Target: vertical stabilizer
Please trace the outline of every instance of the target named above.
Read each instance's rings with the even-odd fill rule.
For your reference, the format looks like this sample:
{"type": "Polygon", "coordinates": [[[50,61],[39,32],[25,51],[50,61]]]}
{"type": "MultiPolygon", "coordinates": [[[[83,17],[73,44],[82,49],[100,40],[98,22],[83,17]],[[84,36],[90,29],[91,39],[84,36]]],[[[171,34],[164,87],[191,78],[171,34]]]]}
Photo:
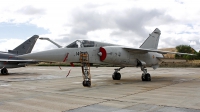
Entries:
{"type": "Polygon", "coordinates": [[[15,49],[7,51],[10,53],[16,54],[20,55],[30,53],[32,50],[36,42],[39,37],[38,35],[33,35],[33,36],[17,47],[15,49]]]}
{"type": "Polygon", "coordinates": [[[140,47],[140,48],[153,49],[157,49],[159,40],[161,33],[161,32],[157,27],[149,36],[140,47]]]}

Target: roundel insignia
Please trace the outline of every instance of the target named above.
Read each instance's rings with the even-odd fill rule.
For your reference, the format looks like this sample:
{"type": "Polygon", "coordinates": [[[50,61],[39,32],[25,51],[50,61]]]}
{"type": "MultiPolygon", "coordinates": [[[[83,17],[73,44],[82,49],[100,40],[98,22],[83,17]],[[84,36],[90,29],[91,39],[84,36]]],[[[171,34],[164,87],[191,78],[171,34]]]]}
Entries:
{"type": "Polygon", "coordinates": [[[100,60],[103,61],[105,60],[107,55],[106,50],[102,47],[100,47],[100,51],[102,54],[102,56],[100,56],[100,60]]]}

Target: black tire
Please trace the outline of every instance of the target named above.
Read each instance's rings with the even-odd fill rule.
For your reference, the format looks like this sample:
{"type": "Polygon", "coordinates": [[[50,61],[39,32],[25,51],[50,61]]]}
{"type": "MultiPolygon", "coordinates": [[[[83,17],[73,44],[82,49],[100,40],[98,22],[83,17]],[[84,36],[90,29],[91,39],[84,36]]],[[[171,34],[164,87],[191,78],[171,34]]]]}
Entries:
{"type": "Polygon", "coordinates": [[[145,76],[146,76],[143,72],[141,77],[142,81],[146,81],[145,76]]]}
{"type": "Polygon", "coordinates": [[[8,75],[8,70],[6,68],[2,68],[4,69],[1,69],[1,74],[4,75],[8,75]]]}
{"type": "Polygon", "coordinates": [[[85,88],[86,85],[86,81],[83,81],[82,84],[85,88]]]}
{"type": "Polygon", "coordinates": [[[120,80],[121,78],[121,74],[120,73],[116,73],[116,80],[120,80]]]}
{"type": "Polygon", "coordinates": [[[115,74],[117,73],[113,73],[112,77],[114,81],[115,79],[116,81],[116,77],[115,74]]]}
{"type": "Polygon", "coordinates": [[[148,72],[145,76],[146,81],[151,81],[151,77],[149,73],[148,72]]]}
{"type": "Polygon", "coordinates": [[[91,81],[86,81],[86,85],[87,87],[91,87],[91,81]]]}
{"type": "Polygon", "coordinates": [[[114,72],[112,76],[113,80],[116,80],[115,74],[114,72]]]}
{"type": "Polygon", "coordinates": [[[82,83],[84,87],[90,87],[91,85],[91,81],[83,81],[83,83],[82,83]]]}
{"type": "Polygon", "coordinates": [[[112,77],[114,81],[115,80],[120,80],[121,78],[121,74],[117,72],[118,73],[113,73],[112,77]]]}

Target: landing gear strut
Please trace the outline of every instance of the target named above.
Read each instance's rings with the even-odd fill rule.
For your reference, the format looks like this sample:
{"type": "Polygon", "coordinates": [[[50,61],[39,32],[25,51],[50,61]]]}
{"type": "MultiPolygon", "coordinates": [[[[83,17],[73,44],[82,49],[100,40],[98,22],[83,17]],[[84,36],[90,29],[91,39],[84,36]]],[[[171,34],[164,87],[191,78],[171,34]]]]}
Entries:
{"type": "Polygon", "coordinates": [[[151,81],[151,77],[149,73],[147,73],[147,69],[143,66],[141,66],[141,69],[143,72],[141,77],[142,81],[151,81]]]}
{"type": "Polygon", "coordinates": [[[84,87],[90,87],[91,85],[91,77],[89,72],[89,68],[88,70],[86,66],[88,65],[83,64],[82,67],[83,79],[84,79],[82,84],[83,84],[84,87]]]}
{"type": "Polygon", "coordinates": [[[80,52],[80,61],[82,65],[82,69],[83,83],[82,83],[84,87],[90,87],[91,85],[91,79],[90,70],[89,55],[87,52],[80,52]]]}
{"type": "Polygon", "coordinates": [[[113,80],[120,80],[121,78],[121,74],[119,72],[120,70],[124,68],[125,67],[121,67],[117,69],[115,69],[115,71],[112,76],[113,80]]]}
{"type": "Polygon", "coordinates": [[[142,81],[151,81],[151,77],[149,73],[147,73],[146,64],[146,63],[142,61],[137,59],[137,67],[141,67],[141,71],[143,71],[142,76],[141,77],[142,81]]]}
{"type": "Polygon", "coordinates": [[[1,74],[4,75],[8,75],[8,70],[6,68],[2,68],[1,70],[1,74]]]}

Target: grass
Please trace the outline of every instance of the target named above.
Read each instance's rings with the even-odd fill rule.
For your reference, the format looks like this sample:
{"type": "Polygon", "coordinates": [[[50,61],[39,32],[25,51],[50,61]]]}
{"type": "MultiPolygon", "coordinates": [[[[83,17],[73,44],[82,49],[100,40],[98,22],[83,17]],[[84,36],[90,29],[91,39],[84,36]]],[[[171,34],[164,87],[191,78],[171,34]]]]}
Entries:
{"type": "Polygon", "coordinates": [[[200,60],[189,60],[191,61],[181,62],[163,62],[161,65],[160,63],[160,67],[200,67],[200,60]]]}

